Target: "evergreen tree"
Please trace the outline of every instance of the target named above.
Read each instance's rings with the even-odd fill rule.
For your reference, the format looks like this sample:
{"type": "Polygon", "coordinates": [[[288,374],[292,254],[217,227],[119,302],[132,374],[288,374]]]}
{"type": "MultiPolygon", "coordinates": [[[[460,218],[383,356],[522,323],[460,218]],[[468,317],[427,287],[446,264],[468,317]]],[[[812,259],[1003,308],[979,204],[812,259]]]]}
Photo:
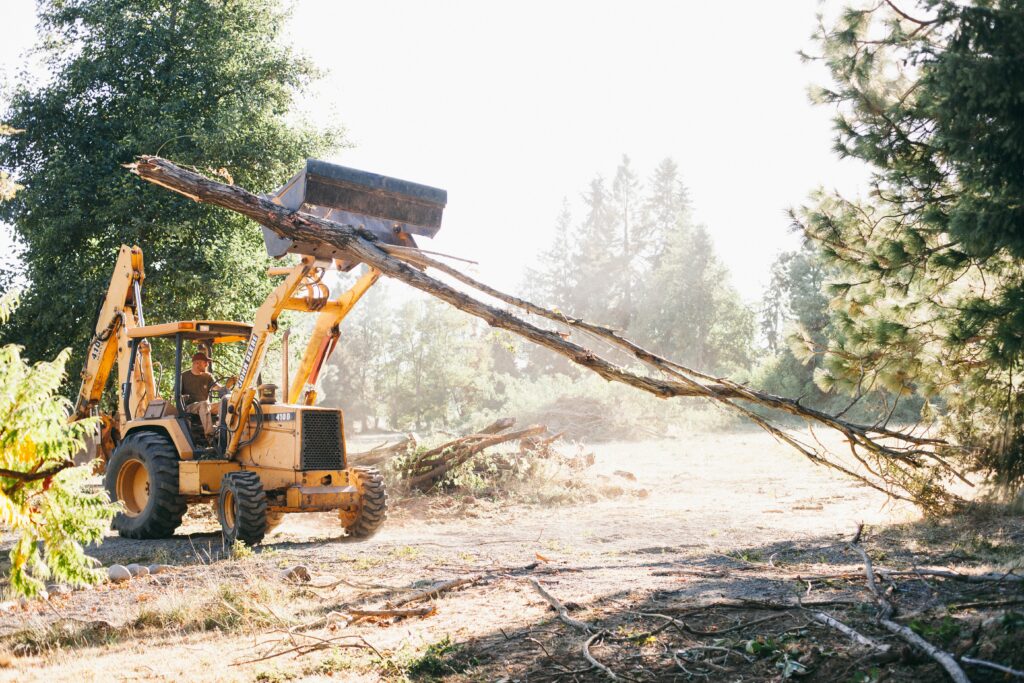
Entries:
{"type": "Polygon", "coordinates": [[[649,225],[650,236],[653,246],[652,267],[658,267],[658,261],[671,234],[686,230],[691,221],[691,207],[688,193],[679,175],[678,166],[671,158],[665,158],[658,166],[652,176],[645,205],[645,219],[649,225]]]}
{"type": "Polygon", "coordinates": [[[192,318],[248,319],[268,287],[260,234],[248,220],[230,212],[213,210],[135,179],[121,167],[140,153],[155,153],[232,178],[243,186],[272,190],[300,167],[305,157],[318,154],[340,141],[336,132],[322,133],[290,122],[294,99],[316,72],[281,42],[285,16],[276,0],[41,0],[38,11],[42,40],[39,48],[52,76],[42,84],[24,83],[16,87],[6,120],[24,133],[0,141],[0,162],[26,189],[0,208],[0,219],[10,222],[23,245],[27,288],[20,308],[0,337],[23,344],[29,357],[53,357],[62,347],[72,347],[75,368],[81,361],[95,322],[96,299],[105,292],[114,258],[121,243],[141,245],[147,257],[146,312],[149,320],[192,318]]]}
{"type": "Polygon", "coordinates": [[[1024,158],[1024,60],[1024,4],[1019,0],[956,2],[949,0],[920,0],[898,9],[891,2],[851,9],[818,37],[835,85],[820,92],[821,100],[836,106],[836,150],[863,160],[874,168],[872,200],[854,201],[821,192],[796,217],[808,236],[816,242],[835,278],[828,286],[834,311],[830,347],[818,379],[821,386],[852,390],[868,381],[897,394],[919,393],[946,405],[948,430],[981,455],[974,463],[1009,483],[1024,479],[1024,393],[1020,370],[1024,356],[1024,158]]]}
{"type": "Polygon", "coordinates": [[[576,287],[577,275],[575,265],[577,245],[573,239],[572,215],[568,199],[563,199],[562,207],[556,219],[550,246],[539,255],[537,267],[527,267],[524,288],[526,296],[542,305],[555,308],[566,305],[576,287]]]}
{"type": "Polygon", "coordinates": [[[802,403],[823,409],[830,408],[828,394],[816,386],[814,378],[821,352],[827,347],[829,318],[828,299],[823,290],[826,272],[822,259],[811,242],[805,242],[800,250],[781,253],[772,265],[769,285],[764,294],[761,311],[761,329],[770,354],[754,380],[760,388],[775,394],[800,398],[802,403]],[[791,350],[790,345],[796,347],[800,359],[791,350]]]}
{"type": "Polygon", "coordinates": [[[609,303],[612,318],[620,330],[629,330],[636,315],[637,293],[650,267],[651,258],[657,246],[652,242],[651,225],[644,215],[644,202],[641,195],[642,189],[638,176],[632,169],[628,156],[624,155],[616,172],[609,197],[610,219],[616,228],[613,241],[605,247],[617,256],[614,269],[607,274],[611,282],[614,297],[609,303]]]}
{"type": "Polygon", "coordinates": [[[338,347],[322,374],[324,405],[343,408],[347,422],[359,421],[365,429],[375,427],[378,419],[385,417],[385,397],[383,393],[393,335],[396,331],[393,311],[388,304],[390,289],[388,281],[377,283],[363,298],[341,324],[338,347]]]}
{"type": "MultiPolygon", "coordinates": [[[[575,309],[576,295],[579,279],[577,264],[579,259],[578,243],[574,236],[574,228],[568,199],[563,199],[561,210],[557,216],[550,246],[539,255],[537,268],[527,267],[523,288],[526,298],[555,310],[566,308],[571,314],[575,309]]],[[[511,374],[517,374],[520,368],[516,367],[516,356],[521,357],[522,370],[531,377],[554,374],[572,374],[577,371],[568,359],[538,345],[530,344],[523,346],[517,344],[514,338],[508,338],[504,348],[494,348],[492,356],[511,374]]],[[[547,321],[534,320],[539,326],[551,327],[547,321]]]]}
{"type": "Polygon", "coordinates": [[[571,301],[573,314],[597,321],[611,324],[610,305],[615,295],[616,288],[614,278],[619,258],[611,246],[616,242],[617,232],[605,182],[599,175],[591,181],[589,188],[583,199],[586,210],[586,215],[579,229],[579,244],[575,259],[575,286],[571,301]]]}
{"type": "Polygon", "coordinates": [[[654,350],[687,365],[710,372],[727,373],[749,366],[755,326],[753,312],[743,305],[738,295],[728,282],[728,271],[715,256],[710,236],[705,228],[699,225],[687,225],[668,234],[657,267],[650,275],[650,285],[641,314],[641,332],[638,336],[654,350]]]}

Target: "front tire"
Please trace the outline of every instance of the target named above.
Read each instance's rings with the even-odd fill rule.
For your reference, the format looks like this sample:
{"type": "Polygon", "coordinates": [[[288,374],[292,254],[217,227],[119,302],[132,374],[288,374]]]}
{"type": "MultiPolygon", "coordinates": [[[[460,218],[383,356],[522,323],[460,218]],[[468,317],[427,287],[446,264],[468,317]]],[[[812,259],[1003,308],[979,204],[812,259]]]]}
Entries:
{"type": "Polygon", "coordinates": [[[383,477],[377,469],[368,467],[355,467],[350,470],[350,482],[358,489],[359,497],[354,509],[342,509],[339,513],[340,520],[349,537],[368,538],[375,534],[386,519],[387,507],[387,497],[383,477]]]}
{"type": "Polygon", "coordinates": [[[170,537],[180,525],[188,504],[179,491],[178,454],[171,440],[163,434],[152,432],[135,432],[128,435],[113,452],[104,477],[104,486],[111,500],[120,502],[124,509],[113,518],[112,526],[122,537],[134,539],[156,539],[170,537]]]}
{"type": "Polygon", "coordinates": [[[268,531],[267,498],[258,474],[251,471],[237,471],[224,474],[218,499],[218,514],[226,545],[233,545],[236,541],[240,541],[252,547],[260,543],[268,531]]]}

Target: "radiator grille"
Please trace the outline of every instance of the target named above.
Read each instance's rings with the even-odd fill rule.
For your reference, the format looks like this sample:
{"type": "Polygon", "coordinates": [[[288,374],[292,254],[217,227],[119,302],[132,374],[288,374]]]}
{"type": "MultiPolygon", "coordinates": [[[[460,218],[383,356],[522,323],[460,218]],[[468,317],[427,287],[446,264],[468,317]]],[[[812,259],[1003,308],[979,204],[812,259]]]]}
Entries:
{"type": "Polygon", "coordinates": [[[301,466],[302,470],[335,469],[344,469],[340,413],[335,411],[306,410],[302,412],[302,437],[301,466]]]}

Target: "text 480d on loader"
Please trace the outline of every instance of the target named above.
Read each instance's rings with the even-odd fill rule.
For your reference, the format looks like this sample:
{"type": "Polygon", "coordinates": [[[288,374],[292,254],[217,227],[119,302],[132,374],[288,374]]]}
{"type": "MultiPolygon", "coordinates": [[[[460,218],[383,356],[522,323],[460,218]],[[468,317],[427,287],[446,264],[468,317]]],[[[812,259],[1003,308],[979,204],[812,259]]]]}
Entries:
{"type": "MultiPolygon", "coordinates": [[[[112,524],[122,536],[142,539],[172,536],[189,504],[215,501],[226,541],[256,544],[288,513],[338,511],[341,526],[352,536],[371,536],[385,519],[387,501],[382,476],[373,468],[347,467],[342,411],[315,406],[317,375],[338,343],[340,322],[381,274],[371,267],[348,291],[333,299],[322,281],[327,268],[351,269],[355,266],[325,245],[294,243],[263,229],[270,256],[301,255],[298,265],[270,269],[269,276],[283,278],[258,309],[253,323],[196,320],[147,325],[142,311],[143,255],[138,247],[122,246],[85,361],[73,420],[96,415],[102,426],[89,454],[105,463],[105,486],[111,498],[124,506],[112,524]],[[213,356],[222,344],[246,343],[238,373],[217,381],[223,388],[219,400],[205,406],[211,415],[207,431],[190,396],[182,393],[182,360],[189,344],[213,356]],[[278,400],[276,386],[260,382],[261,369],[280,314],[286,310],[316,313],[315,326],[293,379],[283,378],[285,396],[278,400]],[[170,396],[161,396],[154,375],[151,340],[169,338],[175,346],[175,386],[170,396]],[[119,379],[116,410],[101,413],[100,401],[115,362],[119,379]]],[[[280,205],[368,230],[385,243],[415,247],[414,234],[432,237],[439,229],[447,194],[442,190],[310,159],[304,168],[270,198],[280,205]]]]}

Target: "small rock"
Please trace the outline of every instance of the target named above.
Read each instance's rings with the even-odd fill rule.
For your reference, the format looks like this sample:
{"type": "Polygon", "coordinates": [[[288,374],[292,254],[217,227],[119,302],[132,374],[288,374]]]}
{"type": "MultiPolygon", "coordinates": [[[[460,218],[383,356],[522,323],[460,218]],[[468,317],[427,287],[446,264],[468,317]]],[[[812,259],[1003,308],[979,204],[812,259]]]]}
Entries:
{"type": "Polygon", "coordinates": [[[636,475],[631,472],[626,471],[622,470],[617,470],[613,472],[613,474],[622,478],[632,481],[637,481],[636,475]]]}
{"type": "Polygon", "coordinates": [[[108,569],[108,579],[113,582],[117,583],[125,581],[131,580],[132,574],[128,568],[119,564],[113,564],[108,569]]]}
{"type": "Polygon", "coordinates": [[[149,571],[148,567],[141,565],[132,563],[126,566],[126,569],[131,573],[132,577],[136,577],[145,576],[149,575],[149,571]]]}
{"type": "Polygon", "coordinates": [[[27,609],[30,603],[29,599],[23,596],[18,598],[18,603],[19,607],[23,610],[27,609]]]}
{"type": "Polygon", "coordinates": [[[309,582],[311,578],[308,568],[303,565],[296,565],[280,572],[280,579],[295,582],[309,582]]]}
{"type": "Polygon", "coordinates": [[[50,598],[67,595],[71,593],[72,589],[68,586],[64,584],[52,584],[47,586],[47,592],[50,598]]]}
{"type": "Polygon", "coordinates": [[[148,567],[149,574],[154,575],[168,573],[172,572],[174,568],[172,565],[160,564],[153,564],[148,567]]]}

